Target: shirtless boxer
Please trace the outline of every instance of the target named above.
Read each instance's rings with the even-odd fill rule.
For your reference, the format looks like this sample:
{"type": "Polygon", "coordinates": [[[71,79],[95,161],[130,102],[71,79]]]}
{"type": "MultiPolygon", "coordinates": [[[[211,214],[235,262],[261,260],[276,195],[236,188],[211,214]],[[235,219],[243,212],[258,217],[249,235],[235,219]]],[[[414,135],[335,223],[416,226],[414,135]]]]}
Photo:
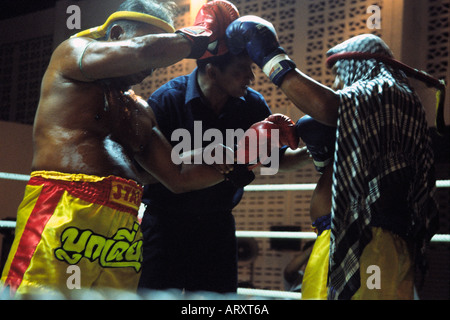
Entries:
{"type": "Polygon", "coordinates": [[[126,0],[103,26],[87,30],[65,41],[56,48],[42,82],[41,95],[33,131],[34,151],[31,178],[26,188],[24,199],[18,210],[16,236],[2,278],[3,285],[10,288],[11,294],[28,295],[52,288],[67,294],[68,266],[75,265],[80,268],[81,288],[98,288],[105,287],[133,290],[137,287],[142,263],[142,236],[137,218],[137,214],[142,195],[142,184],[150,182],[154,177],[174,192],[183,192],[213,185],[224,180],[224,175],[212,167],[200,165],[175,165],[171,158],[171,146],[159,131],[152,111],[145,101],[127,89],[151,74],[153,69],[170,65],[184,58],[197,58],[205,52],[212,34],[221,28],[220,21],[227,18],[228,12],[222,8],[210,11],[192,27],[181,29],[174,33],[170,10],[154,1],[126,0]],[[103,41],[93,40],[103,36],[103,41]]]}
{"type": "Polygon", "coordinates": [[[315,299],[327,299],[327,285],[328,275],[331,221],[332,193],[333,160],[335,149],[336,131],[336,127],[327,126],[319,122],[307,115],[297,120],[296,127],[297,135],[302,139],[312,157],[315,167],[321,174],[311,198],[310,207],[310,217],[312,222],[312,226],[317,235],[312,251],[306,266],[302,284],[302,299],[306,300],[315,299]]]}

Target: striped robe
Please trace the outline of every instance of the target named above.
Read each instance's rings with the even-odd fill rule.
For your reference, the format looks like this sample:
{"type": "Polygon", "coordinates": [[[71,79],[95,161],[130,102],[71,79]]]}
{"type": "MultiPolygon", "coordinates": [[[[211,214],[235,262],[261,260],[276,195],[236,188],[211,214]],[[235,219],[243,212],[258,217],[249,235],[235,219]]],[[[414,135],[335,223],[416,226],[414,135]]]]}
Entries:
{"type": "MultiPolygon", "coordinates": [[[[437,229],[437,206],[434,198],[435,182],[433,156],[430,137],[424,110],[418,97],[408,84],[405,76],[400,72],[372,59],[363,61],[349,60],[341,60],[336,63],[337,74],[344,83],[344,89],[340,90],[340,102],[334,164],[330,258],[328,293],[328,299],[350,299],[360,286],[359,259],[365,246],[371,241],[371,226],[378,226],[400,235],[412,245],[416,264],[422,264],[424,252],[429,241],[437,229]]],[[[361,37],[330,50],[329,55],[345,50],[350,51],[381,52],[392,55],[383,42],[381,46],[377,37],[372,36],[368,38],[361,37]]]]}

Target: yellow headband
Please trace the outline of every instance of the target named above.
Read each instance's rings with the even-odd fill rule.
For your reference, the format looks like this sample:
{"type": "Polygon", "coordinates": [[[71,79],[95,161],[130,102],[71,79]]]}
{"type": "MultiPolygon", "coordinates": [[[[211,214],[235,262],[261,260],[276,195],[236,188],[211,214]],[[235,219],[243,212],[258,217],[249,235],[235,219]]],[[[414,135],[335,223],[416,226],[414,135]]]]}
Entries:
{"type": "Polygon", "coordinates": [[[93,39],[97,39],[102,37],[106,35],[106,32],[109,26],[113,21],[122,20],[129,20],[142,22],[151,25],[155,26],[169,33],[174,33],[175,31],[174,27],[168,23],[161,19],[154,16],[142,13],[135,12],[129,11],[117,11],[110,15],[107,20],[103,25],[85,30],[78,33],[70,37],[72,38],[77,37],[88,37],[93,39]]]}

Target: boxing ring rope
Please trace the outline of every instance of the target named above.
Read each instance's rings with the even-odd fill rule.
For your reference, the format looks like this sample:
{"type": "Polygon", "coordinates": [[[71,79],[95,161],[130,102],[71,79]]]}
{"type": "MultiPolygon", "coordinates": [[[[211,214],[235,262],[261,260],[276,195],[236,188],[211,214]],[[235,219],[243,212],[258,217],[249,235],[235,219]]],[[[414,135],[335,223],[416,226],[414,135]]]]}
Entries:
{"type": "MultiPolygon", "coordinates": [[[[316,184],[268,184],[266,185],[249,185],[244,188],[245,191],[255,192],[270,191],[310,191],[315,190],[316,184]]],[[[436,188],[450,188],[450,180],[436,180],[436,188]]]]}
{"type": "MultiPolygon", "coordinates": [[[[299,232],[277,231],[244,231],[238,230],[235,235],[239,238],[255,238],[278,239],[300,239],[311,240],[316,239],[316,234],[313,232],[299,232]]],[[[237,294],[243,296],[267,298],[278,299],[301,299],[301,293],[273,290],[267,290],[247,288],[238,288],[237,294]]],[[[281,191],[313,191],[317,185],[311,182],[310,184],[283,184],[249,185],[244,188],[245,191],[254,192],[281,191]]],[[[0,179],[20,181],[28,181],[30,177],[29,175],[0,172],[0,179]]],[[[434,243],[450,243],[450,234],[435,234],[431,240],[434,243]]],[[[0,220],[0,229],[14,229],[16,225],[16,221],[6,221],[0,220]]],[[[440,180],[436,181],[436,188],[450,188],[450,180],[440,180]]]]}
{"type": "MultiPolygon", "coordinates": [[[[316,234],[313,232],[289,232],[279,231],[281,232],[275,231],[236,231],[236,236],[242,238],[258,238],[281,239],[303,239],[312,240],[316,239],[316,234]]],[[[450,234],[435,234],[429,242],[438,243],[450,243],[450,234]]]]}
{"type": "Polygon", "coordinates": [[[29,177],[31,176],[22,174],[10,173],[0,172],[0,179],[12,180],[19,181],[27,181],[31,178],[29,177]]]}
{"type": "MultiPolygon", "coordinates": [[[[313,232],[298,232],[276,231],[236,231],[236,237],[241,238],[255,238],[278,239],[297,239],[312,240],[316,239],[316,234],[313,232]]],[[[437,234],[432,237],[431,242],[436,243],[450,243],[450,235],[446,234],[437,234]]],[[[15,221],[8,221],[0,220],[0,229],[13,229],[17,226],[15,221]]]]}
{"type": "MultiPolygon", "coordinates": [[[[236,231],[236,237],[243,237],[265,238],[290,239],[316,239],[316,234],[312,232],[306,232],[262,231],[236,231]]],[[[266,185],[249,185],[244,188],[245,191],[255,192],[276,191],[310,191],[315,190],[316,184],[268,184],[266,185]]],[[[436,234],[431,240],[431,242],[448,243],[450,242],[450,235],[444,234],[436,234]]],[[[436,180],[436,188],[450,188],[450,180],[436,180]]]]}
{"type": "MultiPolygon", "coordinates": [[[[276,231],[236,231],[236,236],[239,238],[255,238],[278,239],[297,239],[312,240],[316,239],[316,234],[313,232],[298,232],[276,231]]],[[[446,234],[437,234],[432,237],[431,242],[436,243],[450,243],[450,235],[446,234]]],[[[13,229],[17,226],[15,221],[8,221],[0,220],[0,229],[13,229]]]]}
{"type": "MultiPolygon", "coordinates": [[[[245,191],[254,191],[252,192],[259,191],[313,191],[316,185],[317,184],[312,183],[308,184],[278,184],[256,185],[249,185],[244,188],[245,191]]],[[[12,180],[21,181],[28,181],[30,177],[29,175],[21,174],[0,172],[0,179],[12,180]]],[[[436,188],[450,188],[450,180],[436,180],[436,188]]]]}

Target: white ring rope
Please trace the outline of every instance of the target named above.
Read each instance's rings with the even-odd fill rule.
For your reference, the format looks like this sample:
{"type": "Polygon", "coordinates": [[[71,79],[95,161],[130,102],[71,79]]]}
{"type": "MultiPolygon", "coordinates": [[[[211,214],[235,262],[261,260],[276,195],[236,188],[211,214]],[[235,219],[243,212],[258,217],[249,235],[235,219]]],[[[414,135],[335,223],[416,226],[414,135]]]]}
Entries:
{"type": "Polygon", "coordinates": [[[6,221],[0,220],[0,229],[14,229],[16,226],[16,222],[14,221],[6,221]]]}
{"type": "Polygon", "coordinates": [[[317,184],[268,184],[266,185],[249,185],[244,188],[245,191],[251,191],[255,192],[262,191],[311,191],[315,189],[316,185],[317,184]]]}
{"type": "MultiPolygon", "coordinates": [[[[249,185],[244,188],[245,191],[310,191],[315,190],[316,184],[265,184],[263,185],[249,185]]],[[[439,180],[435,182],[437,188],[450,188],[450,180],[439,180]]]]}
{"type": "MultiPolygon", "coordinates": [[[[236,236],[239,237],[272,238],[285,239],[316,239],[316,234],[312,232],[291,232],[257,231],[236,231],[236,236]]],[[[266,191],[307,191],[314,190],[317,184],[269,184],[265,185],[249,185],[244,188],[245,191],[251,191],[255,192],[266,191]]],[[[31,176],[23,174],[8,173],[0,172],[0,179],[14,180],[19,181],[28,181],[31,176]]],[[[450,242],[450,235],[442,234],[434,236],[431,240],[431,242],[450,242]]],[[[435,182],[437,188],[450,188],[450,180],[439,180],[435,182]]],[[[15,228],[15,221],[0,221],[0,228],[15,228]]]]}
{"type": "Polygon", "coordinates": [[[30,175],[19,174],[11,173],[0,172],[0,179],[12,180],[21,181],[27,181],[30,179],[30,175]]]}
{"type": "MultiPolygon", "coordinates": [[[[315,182],[308,184],[277,184],[255,185],[249,185],[244,188],[245,191],[307,191],[314,190],[316,186],[315,182]]],[[[21,181],[28,181],[30,177],[29,175],[21,174],[0,172],[0,179],[12,180],[21,181]]],[[[436,180],[436,188],[450,188],[450,180],[436,180]]]]}
{"type": "MultiPolygon", "coordinates": [[[[247,238],[249,237],[260,238],[283,239],[316,239],[317,235],[313,232],[295,232],[273,231],[236,231],[236,237],[243,237],[247,238]]],[[[448,243],[450,242],[450,234],[437,234],[432,237],[431,242],[448,243]]]]}
{"type": "Polygon", "coordinates": [[[249,288],[238,288],[237,290],[237,294],[240,295],[258,297],[266,297],[284,299],[288,299],[301,300],[302,294],[300,293],[284,291],[272,290],[253,289],[249,288]]]}
{"type": "MultiPolygon", "coordinates": [[[[316,239],[317,235],[313,232],[298,232],[276,231],[236,231],[236,237],[241,238],[258,238],[281,239],[299,239],[312,240],[316,239]]],[[[450,242],[450,235],[446,234],[435,234],[431,240],[431,242],[435,242],[446,243],[450,242]]],[[[15,221],[8,221],[0,220],[0,229],[13,229],[17,226],[15,221]]]]}
{"type": "Polygon", "coordinates": [[[302,239],[311,240],[316,239],[317,235],[313,232],[298,232],[276,231],[236,231],[236,236],[239,238],[260,238],[283,239],[302,239]]]}

